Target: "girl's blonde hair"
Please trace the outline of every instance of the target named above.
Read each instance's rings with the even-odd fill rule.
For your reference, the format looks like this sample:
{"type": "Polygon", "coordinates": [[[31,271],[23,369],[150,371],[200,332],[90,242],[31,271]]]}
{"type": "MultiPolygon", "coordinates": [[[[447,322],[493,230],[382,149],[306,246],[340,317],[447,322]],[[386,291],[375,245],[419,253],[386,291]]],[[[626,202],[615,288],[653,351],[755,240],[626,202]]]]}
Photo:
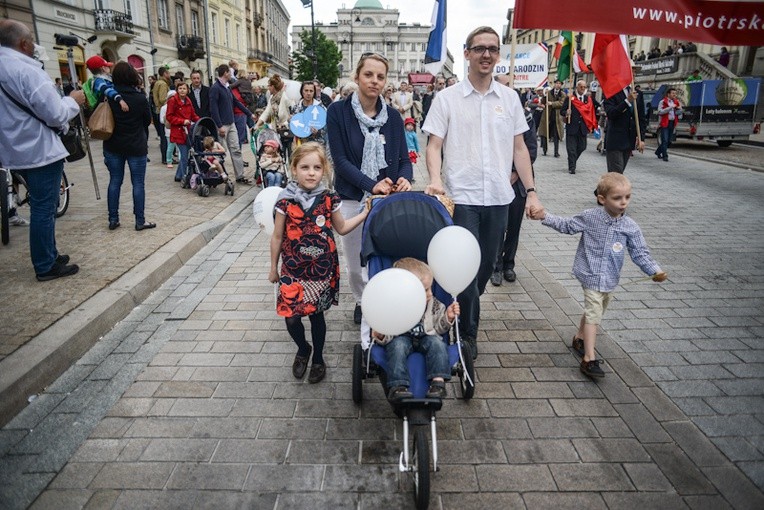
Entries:
{"type": "Polygon", "coordinates": [[[324,170],[322,178],[327,186],[332,184],[333,170],[328,159],[323,145],[316,142],[307,142],[301,144],[292,154],[290,165],[291,171],[294,173],[301,159],[311,154],[317,154],[324,170]]]}
{"type": "Polygon", "coordinates": [[[214,147],[215,140],[214,137],[210,136],[207,136],[203,138],[203,146],[205,149],[214,147]]]}

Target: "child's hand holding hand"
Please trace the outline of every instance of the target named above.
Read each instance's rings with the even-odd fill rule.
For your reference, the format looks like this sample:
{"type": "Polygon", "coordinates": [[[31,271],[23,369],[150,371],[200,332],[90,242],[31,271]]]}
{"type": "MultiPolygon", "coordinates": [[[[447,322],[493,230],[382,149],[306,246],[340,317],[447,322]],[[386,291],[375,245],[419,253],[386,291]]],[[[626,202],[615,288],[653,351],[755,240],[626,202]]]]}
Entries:
{"type": "Polygon", "coordinates": [[[382,340],[384,339],[384,335],[382,333],[372,330],[371,334],[373,338],[380,340],[382,340]]]}
{"type": "Polygon", "coordinates": [[[656,282],[661,282],[665,281],[668,277],[667,273],[665,272],[658,272],[652,276],[652,280],[656,282]]]}
{"type": "Polygon", "coordinates": [[[449,322],[453,322],[455,320],[456,316],[460,315],[460,309],[459,304],[456,300],[446,309],[446,316],[449,322]]]}
{"type": "Polygon", "coordinates": [[[530,208],[529,215],[530,219],[537,220],[543,220],[545,217],[545,211],[543,207],[536,207],[534,206],[530,208]]]}
{"type": "Polygon", "coordinates": [[[272,283],[277,283],[279,279],[278,272],[276,267],[272,267],[269,273],[268,280],[272,283]]]}

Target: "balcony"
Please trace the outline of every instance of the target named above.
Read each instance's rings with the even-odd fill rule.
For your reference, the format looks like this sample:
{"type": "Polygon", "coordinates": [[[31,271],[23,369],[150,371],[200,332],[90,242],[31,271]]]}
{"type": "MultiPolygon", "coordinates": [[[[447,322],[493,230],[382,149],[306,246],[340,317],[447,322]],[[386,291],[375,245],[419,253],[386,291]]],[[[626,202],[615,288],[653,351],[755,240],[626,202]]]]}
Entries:
{"type": "Polygon", "coordinates": [[[179,55],[181,59],[195,60],[205,58],[206,54],[203,38],[199,36],[183,34],[184,35],[178,35],[177,40],[177,46],[179,55]]]}
{"type": "Polygon", "coordinates": [[[131,15],[120,12],[110,9],[97,9],[93,11],[95,20],[95,34],[107,34],[114,35],[118,37],[134,38],[135,34],[131,15]]]}
{"type": "Polygon", "coordinates": [[[264,52],[260,50],[248,50],[248,60],[258,60],[267,63],[273,63],[273,55],[269,53],[264,52]]]}

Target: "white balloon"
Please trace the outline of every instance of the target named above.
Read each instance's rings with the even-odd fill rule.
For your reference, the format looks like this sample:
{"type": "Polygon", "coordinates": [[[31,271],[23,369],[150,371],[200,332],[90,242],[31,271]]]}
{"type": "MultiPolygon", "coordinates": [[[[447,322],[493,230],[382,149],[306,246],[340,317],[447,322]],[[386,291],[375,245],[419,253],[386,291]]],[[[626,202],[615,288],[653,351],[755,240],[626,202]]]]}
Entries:
{"type": "Polygon", "coordinates": [[[428,263],[433,272],[435,279],[439,285],[453,296],[457,295],[465,289],[475,277],[478,271],[481,260],[481,251],[477,240],[470,231],[460,226],[453,225],[445,227],[437,232],[430,241],[427,254],[428,263]]]}
{"type": "Polygon", "coordinates": [[[274,221],[273,214],[275,205],[278,197],[282,190],[280,186],[271,186],[260,191],[253,202],[253,213],[255,222],[270,235],[274,229],[274,221]]]}
{"type": "Polygon", "coordinates": [[[366,284],[362,297],[361,305],[364,318],[373,330],[386,335],[400,335],[410,330],[420,321],[424,313],[426,304],[426,296],[424,288],[419,278],[409,271],[398,268],[389,268],[378,273],[366,284]]]}

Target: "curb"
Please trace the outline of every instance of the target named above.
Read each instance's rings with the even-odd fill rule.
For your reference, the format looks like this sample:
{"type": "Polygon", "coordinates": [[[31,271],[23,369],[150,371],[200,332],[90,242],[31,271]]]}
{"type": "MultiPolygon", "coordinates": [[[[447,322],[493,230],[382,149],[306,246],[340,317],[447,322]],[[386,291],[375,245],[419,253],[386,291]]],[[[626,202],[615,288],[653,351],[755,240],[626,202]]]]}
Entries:
{"type": "Polygon", "coordinates": [[[127,316],[133,308],[142,302],[210,241],[229,223],[249,207],[260,188],[254,186],[212,219],[189,229],[168,242],[120,277],[69,312],[26,344],[0,362],[0,428],[6,424],[28,404],[28,396],[40,393],[70,367],[118,322],[127,316]]]}

